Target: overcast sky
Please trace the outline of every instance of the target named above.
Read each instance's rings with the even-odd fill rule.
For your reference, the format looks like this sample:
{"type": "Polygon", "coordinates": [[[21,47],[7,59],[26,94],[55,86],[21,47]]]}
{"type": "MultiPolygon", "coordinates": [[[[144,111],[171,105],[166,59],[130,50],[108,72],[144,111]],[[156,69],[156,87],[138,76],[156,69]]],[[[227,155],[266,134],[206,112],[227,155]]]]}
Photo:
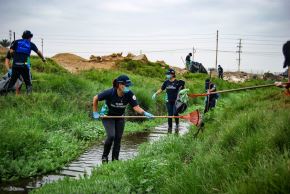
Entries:
{"type": "Polygon", "coordinates": [[[71,52],[87,58],[92,54],[97,55],[103,55],[118,52],[139,54],[141,52],[146,54],[150,60],[165,60],[169,65],[183,67],[182,56],[183,60],[187,54],[192,51],[192,47],[196,47],[195,60],[202,63],[207,68],[215,66],[216,31],[219,30],[219,47],[218,62],[227,70],[237,70],[237,46],[239,39],[242,39],[241,70],[252,71],[271,71],[275,72],[282,71],[283,56],[281,51],[283,43],[290,39],[290,0],[284,0],[160,0],[144,0],[140,1],[134,0],[83,0],[79,1],[55,0],[46,1],[42,0],[14,0],[8,1],[0,0],[0,18],[1,22],[0,39],[9,39],[9,30],[16,31],[16,38],[20,38],[23,31],[27,29],[32,31],[34,35],[32,40],[41,49],[40,39],[44,38],[44,55],[49,56],[62,52],[71,52]]]}

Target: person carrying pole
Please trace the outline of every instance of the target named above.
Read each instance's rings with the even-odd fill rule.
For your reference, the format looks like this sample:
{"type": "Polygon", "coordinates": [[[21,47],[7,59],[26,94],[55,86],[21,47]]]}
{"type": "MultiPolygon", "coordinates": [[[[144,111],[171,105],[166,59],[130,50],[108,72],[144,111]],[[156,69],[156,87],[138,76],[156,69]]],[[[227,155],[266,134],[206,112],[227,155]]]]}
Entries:
{"type": "Polygon", "coordinates": [[[23,32],[22,39],[16,40],[12,46],[10,48],[10,53],[13,54],[13,59],[12,72],[11,79],[8,86],[8,89],[14,86],[15,83],[20,76],[22,76],[26,86],[26,91],[29,95],[32,91],[31,75],[30,70],[30,58],[31,50],[38,54],[39,57],[41,57],[42,61],[46,63],[46,61],[42,54],[38,49],[35,44],[31,42],[33,35],[30,31],[27,30],[23,32]]]}
{"type": "Polygon", "coordinates": [[[217,98],[218,98],[218,94],[209,94],[216,91],[216,85],[209,80],[211,79],[206,79],[205,84],[205,89],[208,95],[205,98],[205,106],[204,113],[208,112],[211,109],[215,107],[217,98]]]}
{"type": "MultiPolygon", "coordinates": [[[[153,101],[160,93],[166,89],[167,98],[166,101],[166,105],[168,113],[168,116],[178,116],[178,111],[177,113],[175,104],[177,99],[178,93],[181,89],[184,89],[184,85],[185,85],[184,81],[180,80],[177,80],[176,77],[175,70],[173,69],[169,69],[166,73],[166,78],[167,78],[162,85],[160,89],[158,89],[152,96],[153,101]]],[[[168,118],[168,133],[172,133],[172,118],[168,118]]],[[[175,133],[178,133],[179,131],[179,118],[175,118],[175,125],[176,123],[175,129],[175,133]]]]}
{"type": "MultiPolygon", "coordinates": [[[[138,104],[136,97],[129,87],[132,86],[132,82],[127,75],[121,75],[113,81],[113,87],[102,92],[96,95],[93,99],[93,118],[97,120],[103,117],[103,114],[107,116],[120,116],[124,115],[127,105],[130,104],[133,108],[133,110],[142,115],[146,116],[146,118],[152,118],[155,116],[143,110],[138,104]],[[98,111],[98,102],[105,100],[105,107],[107,107],[107,110],[102,110],[102,115],[98,111]]],[[[112,144],[114,143],[112,153],[112,161],[119,160],[119,155],[121,144],[121,140],[125,126],[125,122],[124,118],[107,118],[102,120],[103,125],[106,131],[107,137],[105,141],[103,154],[102,155],[102,163],[108,163],[108,156],[110,152],[112,144]]]]}

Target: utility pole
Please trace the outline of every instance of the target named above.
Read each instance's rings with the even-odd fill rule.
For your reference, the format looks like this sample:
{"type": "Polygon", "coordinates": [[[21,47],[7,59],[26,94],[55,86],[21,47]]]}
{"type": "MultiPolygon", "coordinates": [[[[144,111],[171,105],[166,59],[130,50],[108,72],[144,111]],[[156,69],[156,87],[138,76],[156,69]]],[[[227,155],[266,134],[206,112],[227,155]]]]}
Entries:
{"type": "Polygon", "coordinates": [[[216,52],[215,65],[216,70],[217,69],[218,57],[218,44],[219,36],[219,32],[217,29],[216,40],[216,52]]]}
{"type": "Polygon", "coordinates": [[[242,46],[241,45],[241,39],[239,39],[239,42],[237,46],[238,47],[238,51],[236,51],[238,54],[238,60],[237,58],[238,62],[238,72],[240,72],[240,68],[241,56],[242,51],[241,50],[242,46]]]}
{"type": "Polygon", "coordinates": [[[15,32],[13,32],[13,41],[15,41],[15,32]]]}
{"type": "Polygon", "coordinates": [[[13,31],[9,30],[9,36],[10,46],[12,42],[12,32],[13,31]]]}
{"type": "Polygon", "coordinates": [[[44,56],[43,49],[43,38],[41,38],[41,41],[42,53],[44,56]]]}
{"type": "Polygon", "coordinates": [[[194,60],[194,56],[196,52],[196,50],[193,45],[192,59],[193,62],[194,60]]]}

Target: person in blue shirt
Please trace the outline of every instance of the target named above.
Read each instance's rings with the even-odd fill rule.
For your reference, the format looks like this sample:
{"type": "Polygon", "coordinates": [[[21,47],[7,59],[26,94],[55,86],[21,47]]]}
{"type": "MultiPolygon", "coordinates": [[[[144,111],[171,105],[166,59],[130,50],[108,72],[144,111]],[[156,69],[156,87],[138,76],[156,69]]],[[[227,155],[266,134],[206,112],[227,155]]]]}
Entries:
{"type": "MultiPolygon", "coordinates": [[[[166,101],[166,105],[168,113],[168,116],[178,116],[178,112],[176,111],[176,107],[175,105],[179,91],[182,89],[184,89],[184,81],[178,80],[176,78],[175,70],[170,68],[166,73],[166,78],[167,78],[162,85],[160,89],[156,90],[158,91],[152,95],[152,99],[154,100],[162,91],[166,90],[167,97],[166,101]]],[[[168,133],[172,133],[172,118],[168,118],[168,133]]],[[[175,118],[175,125],[176,123],[175,132],[178,133],[179,131],[179,119],[177,118],[175,118]]]]}
{"type": "MultiPolygon", "coordinates": [[[[116,78],[113,82],[113,87],[102,92],[96,95],[93,99],[93,119],[100,119],[100,114],[98,111],[98,102],[105,100],[105,104],[108,109],[106,115],[109,116],[120,116],[124,115],[127,105],[130,104],[136,112],[149,118],[153,118],[155,116],[143,110],[138,104],[136,97],[132,91],[130,90],[130,86],[132,86],[132,83],[128,76],[124,75],[120,75],[120,76],[116,78]]],[[[125,120],[122,118],[106,118],[101,120],[106,131],[107,137],[105,141],[103,154],[102,157],[102,162],[107,164],[108,160],[108,156],[110,152],[112,144],[114,143],[112,153],[112,161],[119,159],[119,155],[121,144],[121,140],[124,129],[125,124],[125,120]]]]}
{"type": "Polygon", "coordinates": [[[45,62],[46,61],[42,54],[38,49],[35,44],[31,42],[33,35],[30,31],[27,30],[23,32],[22,39],[16,40],[10,48],[10,53],[13,54],[13,59],[12,72],[11,79],[8,86],[8,89],[14,86],[15,83],[21,75],[25,83],[26,87],[27,94],[30,94],[32,91],[32,87],[30,69],[30,57],[31,51],[33,51],[38,54],[39,57],[41,57],[43,62],[45,62]]]}

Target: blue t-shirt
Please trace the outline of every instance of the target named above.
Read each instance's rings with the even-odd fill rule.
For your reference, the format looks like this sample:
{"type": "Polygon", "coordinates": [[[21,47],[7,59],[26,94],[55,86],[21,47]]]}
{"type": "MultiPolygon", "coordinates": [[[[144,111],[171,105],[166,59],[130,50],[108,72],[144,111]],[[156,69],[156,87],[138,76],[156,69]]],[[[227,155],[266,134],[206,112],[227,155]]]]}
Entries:
{"type": "Polygon", "coordinates": [[[184,88],[184,86],[183,82],[181,82],[175,79],[175,80],[171,82],[170,80],[166,80],[163,84],[161,88],[163,90],[167,89],[166,90],[166,91],[169,103],[170,102],[175,102],[177,98],[179,90],[184,88]]]}
{"type": "Polygon", "coordinates": [[[38,49],[35,44],[30,41],[31,40],[23,39],[19,39],[21,40],[16,40],[13,45],[12,45],[10,49],[14,50],[13,61],[13,65],[30,65],[29,57],[30,57],[31,51],[32,50],[37,53],[38,51],[38,49]]]}
{"type": "Polygon", "coordinates": [[[121,116],[124,114],[127,104],[129,104],[133,107],[137,106],[138,104],[136,97],[132,91],[128,91],[130,92],[123,94],[125,95],[121,97],[117,95],[117,91],[115,88],[111,88],[111,89],[106,90],[98,94],[98,100],[100,101],[105,100],[106,103],[108,107],[108,115],[113,116],[121,116]]]}

